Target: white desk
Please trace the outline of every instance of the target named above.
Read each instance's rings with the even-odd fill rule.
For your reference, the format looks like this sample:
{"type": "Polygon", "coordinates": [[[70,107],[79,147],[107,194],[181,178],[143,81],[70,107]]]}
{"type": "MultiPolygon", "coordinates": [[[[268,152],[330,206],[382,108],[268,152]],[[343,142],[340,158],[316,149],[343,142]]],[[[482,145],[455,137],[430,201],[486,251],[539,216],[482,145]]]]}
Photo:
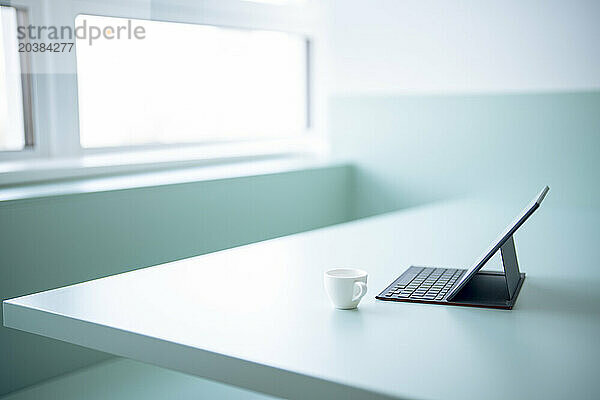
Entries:
{"type": "Polygon", "coordinates": [[[470,200],[429,206],[255,244],[5,301],[3,307],[4,325],[99,350],[282,397],[295,398],[412,398],[421,399],[600,398],[600,272],[597,249],[600,239],[600,214],[593,211],[569,211],[553,208],[548,200],[515,237],[522,271],[528,274],[514,311],[375,301],[374,296],[411,264],[466,267],[525,204],[504,207],[470,200]],[[333,266],[355,266],[369,271],[369,292],[357,311],[334,311],[322,289],[322,271],[333,266]]]}

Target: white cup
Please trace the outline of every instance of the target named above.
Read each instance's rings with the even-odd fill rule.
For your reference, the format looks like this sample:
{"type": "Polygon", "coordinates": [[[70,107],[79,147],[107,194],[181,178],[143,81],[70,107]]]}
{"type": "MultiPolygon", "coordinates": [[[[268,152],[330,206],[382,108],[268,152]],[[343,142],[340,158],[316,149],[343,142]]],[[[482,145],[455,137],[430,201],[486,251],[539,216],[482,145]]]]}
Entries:
{"type": "Polygon", "coordinates": [[[358,269],[344,268],[330,269],[324,273],[324,283],[326,291],[334,307],[340,309],[353,309],[357,307],[360,301],[367,291],[367,280],[368,274],[364,271],[358,269]]]}

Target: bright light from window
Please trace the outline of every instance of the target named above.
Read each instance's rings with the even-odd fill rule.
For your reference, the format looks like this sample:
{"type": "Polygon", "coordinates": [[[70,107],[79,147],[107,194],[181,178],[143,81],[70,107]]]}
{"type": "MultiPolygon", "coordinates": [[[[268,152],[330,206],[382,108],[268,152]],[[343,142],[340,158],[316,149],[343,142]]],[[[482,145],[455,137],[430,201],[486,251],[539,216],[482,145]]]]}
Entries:
{"type": "MultiPolygon", "coordinates": [[[[103,37],[93,41],[78,39],[76,43],[79,97],[80,138],[83,148],[99,147],[259,139],[287,137],[300,134],[306,128],[307,114],[307,64],[306,39],[296,35],[278,32],[234,29],[210,26],[151,21],[131,20],[132,28],[144,27],[145,39],[107,39],[103,37]]],[[[110,27],[115,31],[121,26],[128,26],[128,19],[89,16],[78,16],[76,25],[81,26],[85,20],[87,26],[110,27]]]]}
{"type": "Polygon", "coordinates": [[[18,49],[17,26],[17,13],[15,8],[0,6],[0,151],[11,150],[20,150],[24,148],[25,142],[21,78],[20,59],[18,49]]]}

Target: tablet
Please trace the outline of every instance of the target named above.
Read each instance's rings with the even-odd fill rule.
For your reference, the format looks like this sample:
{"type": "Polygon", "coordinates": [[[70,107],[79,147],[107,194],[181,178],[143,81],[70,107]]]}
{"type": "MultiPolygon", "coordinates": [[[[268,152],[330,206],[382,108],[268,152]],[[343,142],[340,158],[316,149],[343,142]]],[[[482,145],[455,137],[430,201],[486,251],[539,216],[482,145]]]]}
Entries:
{"type": "Polygon", "coordinates": [[[448,293],[447,299],[451,301],[452,299],[469,281],[492,257],[501,247],[519,228],[535,211],[540,205],[549,190],[547,185],[532,201],[498,237],[474,263],[454,286],[452,290],[448,293]]]}

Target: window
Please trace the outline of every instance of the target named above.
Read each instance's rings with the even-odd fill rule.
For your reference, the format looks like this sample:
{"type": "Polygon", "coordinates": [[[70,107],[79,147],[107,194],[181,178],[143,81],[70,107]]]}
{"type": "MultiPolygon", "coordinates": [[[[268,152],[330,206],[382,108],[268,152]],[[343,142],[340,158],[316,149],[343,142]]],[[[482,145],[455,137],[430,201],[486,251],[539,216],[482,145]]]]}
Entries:
{"type": "Polygon", "coordinates": [[[80,143],[83,148],[183,143],[199,143],[270,138],[283,138],[297,136],[306,130],[308,123],[308,42],[304,36],[273,31],[228,28],[215,26],[127,19],[86,15],[77,17],[76,26],[98,27],[114,36],[122,26],[123,40],[101,37],[97,40],[77,39],[77,72],[79,103],[80,143]],[[139,37],[130,36],[127,29],[138,29],[139,37]]]}
{"type": "Polygon", "coordinates": [[[233,160],[313,154],[327,151],[323,132],[325,94],[320,64],[312,61],[323,47],[312,45],[319,42],[322,3],[299,0],[210,0],[206,1],[134,0],[107,1],[103,0],[70,1],[55,7],[47,7],[38,0],[11,0],[10,5],[0,6],[0,185],[139,170],[208,164],[233,160]],[[143,33],[140,38],[129,36],[136,28],[143,33]],[[119,32],[122,40],[114,40],[119,32]]]}
{"type": "Polygon", "coordinates": [[[21,150],[32,144],[26,137],[26,117],[29,110],[24,107],[24,100],[28,96],[23,90],[23,77],[21,65],[21,54],[18,50],[19,44],[17,35],[18,13],[14,7],[0,6],[0,151],[12,151],[21,150]]]}

